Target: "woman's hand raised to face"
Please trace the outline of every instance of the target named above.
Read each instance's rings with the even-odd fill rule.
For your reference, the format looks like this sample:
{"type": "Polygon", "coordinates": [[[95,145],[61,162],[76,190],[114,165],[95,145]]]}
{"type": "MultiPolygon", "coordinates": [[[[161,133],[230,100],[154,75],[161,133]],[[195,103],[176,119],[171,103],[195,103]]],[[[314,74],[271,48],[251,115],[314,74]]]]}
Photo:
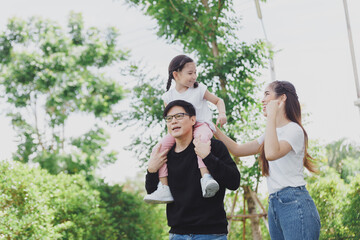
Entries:
{"type": "Polygon", "coordinates": [[[281,108],[282,109],[284,105],[284,101],[276,100],[271,100],[266,106],[266,110],[268,118],[269,116],[276,116],[277,112],[278,114],[281,108]]]}
{"type": "Polygon", "coordinates": [[[161,144],[157,144],[154,148],[154,150],[151,154],[150,159],[148,163],[148,170],[150,173],[154,173],[158,171],[167,161],[167,154],[169,151],[169,149],[162,152],[160,152],[161,146],[161,144]]]}

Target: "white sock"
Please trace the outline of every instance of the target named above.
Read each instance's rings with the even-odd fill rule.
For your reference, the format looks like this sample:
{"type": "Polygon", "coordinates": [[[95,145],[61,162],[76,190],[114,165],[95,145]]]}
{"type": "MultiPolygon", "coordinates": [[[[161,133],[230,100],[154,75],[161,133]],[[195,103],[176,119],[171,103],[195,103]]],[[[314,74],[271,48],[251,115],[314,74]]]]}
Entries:
{"type": "Polygon", "coordinates": [[[210,174],[206,173],[203,175],[203,178],[211,178],[212,176],[210,174]]]}

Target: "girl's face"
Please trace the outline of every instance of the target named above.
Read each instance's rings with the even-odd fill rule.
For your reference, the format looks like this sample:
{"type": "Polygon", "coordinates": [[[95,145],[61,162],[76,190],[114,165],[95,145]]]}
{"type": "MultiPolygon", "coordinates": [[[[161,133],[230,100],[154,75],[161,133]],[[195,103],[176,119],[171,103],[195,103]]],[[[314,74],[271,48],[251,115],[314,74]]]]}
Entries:
{"type": "Polygon", "coordinates": [[[267,115],[266,109],[266,105],[272,100],[276,100],[277,99],[276,94],[272,88],[268,85],[265,90],[264,92],[264,96],[261,102],[262,102],[263,110],[262,108],[264,116],[266,117],[267,115]]]}
{"type": "Polygon", "coordinates": [[[196,65],[194,62],[190,62],[185,64],[182,70],[178,72],[174,72],[174,75],[173,73],[177,86],[178,84],[180,85],[188,88],[193,86],[196,81],[197,78],[196,65]]]}

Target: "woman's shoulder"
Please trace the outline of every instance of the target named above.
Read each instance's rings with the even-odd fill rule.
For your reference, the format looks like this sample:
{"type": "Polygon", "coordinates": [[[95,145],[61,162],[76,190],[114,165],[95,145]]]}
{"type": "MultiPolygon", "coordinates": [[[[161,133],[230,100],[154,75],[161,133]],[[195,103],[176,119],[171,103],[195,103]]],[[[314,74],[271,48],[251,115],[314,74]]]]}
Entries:
{"type": "Polygon", "coordinates": [[[297,123],[292,121],[290,122],[286,125],[286,127],[295,129],[300,130],[302,130],[301,126],[297,123]]]}
{"type": "Polygon", "coordinates": [[[302,128],[298,123],[294,122],[290,121],[292,122],[290,122],[286,125],[283,128],[285,133],[286,132],[290,132],[294,133],[298,135],[303,135],[303,130],[302,128]]]}

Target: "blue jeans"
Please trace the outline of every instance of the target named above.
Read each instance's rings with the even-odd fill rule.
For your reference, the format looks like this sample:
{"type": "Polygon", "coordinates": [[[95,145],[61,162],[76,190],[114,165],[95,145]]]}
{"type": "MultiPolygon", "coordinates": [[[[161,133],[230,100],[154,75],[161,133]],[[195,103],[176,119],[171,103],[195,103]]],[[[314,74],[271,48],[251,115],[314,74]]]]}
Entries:
{"type": "Polygon", "coordinates": [[[227,235],[225,234],[192,234],[186,235],[174,234],[170,233],[169,236],[169,240],[227,240],[227,235]]]}
{"type": "Polygon", "coordinates": [[[314,203],[305,186],[298,187],[287,187],[277,192],[270,194],[269,199],[268,219],[270,235],[272,240],[315,240],[319,239],[321,224],[319,214],[314,203]]]}

